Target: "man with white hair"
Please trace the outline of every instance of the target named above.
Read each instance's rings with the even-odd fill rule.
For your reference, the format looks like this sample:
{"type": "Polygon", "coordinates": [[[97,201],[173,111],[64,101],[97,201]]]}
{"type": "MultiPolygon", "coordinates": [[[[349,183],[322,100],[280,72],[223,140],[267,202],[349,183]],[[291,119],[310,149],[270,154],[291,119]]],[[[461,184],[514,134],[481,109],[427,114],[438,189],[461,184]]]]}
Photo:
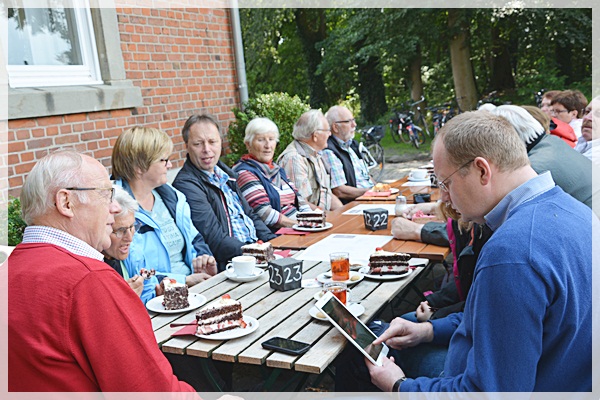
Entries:
{"type": "Polygon", "coordinates": [[[300,194],[308,201],[312,208],[317,207],[324,210],[334,210],[342,206],[341,202],[332,192],[330,179],[322,159],[321,153],[327,146],[327,141],[331,133],[329,123],[320,110],[309,110],[300,116],[294,127],[292,135],[294,139],[280,155],[277,162],[285,171],[289,179],[293,183],[300,194]]]}
{"type": "Polygon", "coordinates": [[[8,391],[88,392],[93,391],[124,392],[195,391],[192,387],[176,378],[169,363],[157,346],[148,314],[139,298],[113,269],[103,262],[102,251],[111,245],[110,236],[115,215],[121,211],[114,199],[114,191],[106,169],[96,159],[71,151],[61,151],[46,156],[34,166],[22,188],[21,199],[23,217],[27,224],[22,241],[9,256],[8,287],[10,302],[8,312],[8,391]]]}
{"type": "Polygon", "coordinates": [[[331,178],[332,192],[344,203],[352,201],[363,194],[375,184],[370,177],[368,169],[358,149],[358,144],[354,139],[356,124],[353,114],[345,106],[332,106],[325,115],[331,129],[331,135],[328,139],[328,146],[322,153],[324,163],[331,178]]]}

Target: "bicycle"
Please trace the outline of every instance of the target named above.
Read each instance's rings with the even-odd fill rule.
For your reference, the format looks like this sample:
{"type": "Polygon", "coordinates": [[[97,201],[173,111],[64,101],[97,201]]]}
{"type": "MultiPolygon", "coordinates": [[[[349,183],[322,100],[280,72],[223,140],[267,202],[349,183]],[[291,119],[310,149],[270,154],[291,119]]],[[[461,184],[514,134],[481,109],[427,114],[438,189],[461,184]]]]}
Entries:
{"type": "Polygon", "coordinates": [[[417,126],[413,121],[414,112],[410,111],[404,113],[397,113],[398,123],[398,129],[397,133],[400,137],[403,142],[408,143],[412,143],[414,147],[418,149],[420,145],[425,144],[426,138],[421,127],[417,126]]]}
{"type": "Polygon", "coordinates": [[[356,130],[361,136],[359,143],[359,151],[369,170],[369,173],[374,181],[378,182],[380,177],[383,172],[385,159],[384,154],[384,150],[380,143],[382,138],[386,135],[382,125],[377,125],[356,130]]]}
{"type": "Polygon", "coordinates": [[[450,102],[448,102],[440,106],[428,107],[427,109],[432,112],[432,119],[434,135],[435,137],[439,131],[444,124],[457,114],[450,102]]]}
{"type": "MultiPolygon", "coordinates": [[[[389,121],[389,126],[393,140],[397,143],[403,142],[404,143],[411,143],[412,141],[409,132],[402,127],[406,125],[402,120],[406,118],[409,114],[411,117],[411,123],[413,117],[423,127],[418,129],[422,132],[424,128],[426,135],[431,137],[431,133],[423,112],[419,104],[425,102],[425,97],[421,96],[420,100],[415,102],[406,104],[407,111],[400,111],[394,110],[394,116],[389,121]],[[415,106],[419,117],[416,117],[416,113],[411,110],[415,106]]],[[[421,145],[425,142],[419,140],[421,145]]],[[[418,125],[413,123],[414,127],[418,125]]]]}

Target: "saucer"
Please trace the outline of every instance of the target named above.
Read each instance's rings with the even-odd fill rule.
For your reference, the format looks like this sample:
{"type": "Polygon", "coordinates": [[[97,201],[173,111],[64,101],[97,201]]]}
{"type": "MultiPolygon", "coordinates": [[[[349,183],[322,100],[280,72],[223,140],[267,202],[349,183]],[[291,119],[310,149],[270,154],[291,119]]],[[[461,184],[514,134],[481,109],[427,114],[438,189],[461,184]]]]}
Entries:
{"type": "MultiPolygon", "coordinates": [[[[365,312],[365,307],[358,303],[351,303],[347,307],[349,312],[357,318],[365,312]]],[[[309,308],[309,314],[314,318],[323,321],[329,321],[325,315],[319,310],[315,307],[309,308]]]]}
{"type": "Polygon", "coordinates": [[[267,272],[267,270],[258,268],[255,268],[252,275],[246,276],[237,276],[233,270],[234,269],[229,269],[225,271],[224,270],[225,275],[227,278],[236,282],[248,282],[253,281],[257,279],[267,272]]]}

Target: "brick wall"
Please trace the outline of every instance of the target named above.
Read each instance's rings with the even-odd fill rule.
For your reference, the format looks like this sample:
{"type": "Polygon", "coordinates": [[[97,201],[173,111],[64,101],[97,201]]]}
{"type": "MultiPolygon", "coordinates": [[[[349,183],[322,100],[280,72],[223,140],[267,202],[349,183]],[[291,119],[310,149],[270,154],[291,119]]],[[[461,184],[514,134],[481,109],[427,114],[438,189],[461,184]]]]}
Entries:
{"type": "Polygon", "coordinates": [[[110,168],[111,149],[119,134],[128,127],[139,124],[157,127],[168,133],[172,138],[175,145],[172,157],[174,168],[182,166],[185,156],[185,149],[181,137],[181,128],[189,115],[195,111],[207,111],[217,116],[226,127],[233,118],[231,109],[239,104],[233,45],[228,9],[188,9],[184,10],[143,8],[139,9],[117,9],[121,44],[127,77],[142,90],[143,106],[137,108],[14,120],[9,121],[8,128],[9,195],[18,196],[25,177],[37,160],[53,149],[62,146],[72,146],[94,157],[110,168]]]}

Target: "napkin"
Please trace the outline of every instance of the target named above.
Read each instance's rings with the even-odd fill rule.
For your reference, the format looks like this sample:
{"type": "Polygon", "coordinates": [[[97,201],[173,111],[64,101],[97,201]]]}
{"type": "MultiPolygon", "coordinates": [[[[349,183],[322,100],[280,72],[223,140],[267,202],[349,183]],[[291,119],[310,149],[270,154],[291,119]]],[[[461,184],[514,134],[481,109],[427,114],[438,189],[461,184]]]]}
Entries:
{"type": "Polygon", "coordinates": [[[368,191],[364,193],[363,196],[370,197],[387,197],[391,195],[391,191],[378,192],[372,191],[368,191]]]}
{"type": "Polygon", "coordinates": [[[292,228],[283,227],[285,228],[281,228],[276,232],[274,233],[278,234],[297,235],[306,235],[310,233],[308,232],[302,231],[298,231],[292,228]]]}
{"type": "Polygon", "coordinates": [[[280,255],[281,257],[286,258],[290,256],[291,250],[292,249],[289,249],[285,250],[278,250],[274,251],[274,254],[280,255]]]}
{"type": "Polygon", "coordinates": [[[181,329],[170,335],[172,336],[176,336],[195,335],[197,326],[196,324],[193,325],[185,326],[181,329]]]}

